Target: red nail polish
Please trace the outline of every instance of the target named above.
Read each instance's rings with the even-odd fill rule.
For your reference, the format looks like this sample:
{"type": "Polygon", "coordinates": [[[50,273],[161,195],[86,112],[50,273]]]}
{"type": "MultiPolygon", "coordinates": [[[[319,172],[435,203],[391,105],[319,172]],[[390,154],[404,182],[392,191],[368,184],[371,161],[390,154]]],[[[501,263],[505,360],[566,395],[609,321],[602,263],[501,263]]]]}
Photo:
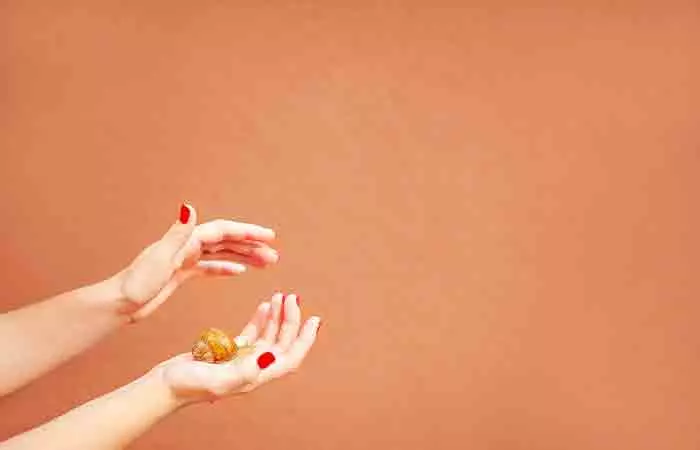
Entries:
{"type": "Polygon", "coordinates": [[[184,224],[188,223],[191,213],[190,209],[187,205],[183,203],[181,206],[179,219],[182,224],[184,224]]]}
{"type": "Polygon", "coordinates": [[[301,302],[300,297],[299,295],[296,295],[296,303],[299,308],[301,306],[301,302]]]}
{"type": "Polygon", "coordinates": [[[276,358],[271,352],[267,352],[260,355],[257,360],[257,363],[260,368],[260,369],[264,369],[271,365],[271,364],[275,362],[276,358]]]}

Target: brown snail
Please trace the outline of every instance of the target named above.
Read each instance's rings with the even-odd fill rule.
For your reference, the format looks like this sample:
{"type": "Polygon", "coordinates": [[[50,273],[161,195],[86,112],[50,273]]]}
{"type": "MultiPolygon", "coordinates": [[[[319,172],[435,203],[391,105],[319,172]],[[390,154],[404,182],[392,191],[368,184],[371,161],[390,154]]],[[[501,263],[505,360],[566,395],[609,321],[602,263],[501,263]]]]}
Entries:
{"type": "Polygon", "coordinates": [[[195,360],[213,363],[220,363],[230,361],[254,348],[244,337],[239,336],[235,338],[231,338],[228,334],[221,330],[216,328],[209,328],[201,333],[199,337],[195,342],[192,348],[192,355],[195,360]]]}

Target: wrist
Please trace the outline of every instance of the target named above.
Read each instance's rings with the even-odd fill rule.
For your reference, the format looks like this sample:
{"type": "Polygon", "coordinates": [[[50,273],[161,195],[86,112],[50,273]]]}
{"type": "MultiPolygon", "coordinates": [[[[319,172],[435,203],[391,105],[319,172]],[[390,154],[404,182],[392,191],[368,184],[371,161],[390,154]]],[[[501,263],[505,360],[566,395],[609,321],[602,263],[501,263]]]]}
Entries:
{"type": "Polygon", "coordinates": [[[173,410],[201,401],[194,395],[189,395],[181,389],[176,389],[168,379],[167,373],[167,368],[162,364],[155,367],[145,374],[141,379],[137,380],[149,386],[152,391],[160,393],[163,403],[168,405],[173,410]]]}
{"type": "Polygon", "coordinates": [[[144,392],[144,398],[146,398],[158,409],[164,414],[168,414],[173,412],[192,402],[178,396],[169,385],[164,378],[161,371],[156,368],[150,371],[140,378],[135,381],[136,388],[144,392]]]}
{"type": "Polygon", "coordinates": [[[117,275],[101,281],[84,287],[77,290],[72,295],[65,297],[73,309],[72,314],[82,315],[80,317],[89,317],[91,321],[95,321],[108,322],[115,326],[121,325],[129,322],[129,315],[124,313],[127,303],[121,289],[121,283],[119,275],[117,275]]]}
{"type": "Polygon", "coordinates": [[[107,312],[123,323],[129,323],[133,322],[132,315],[138,308],[125,294],[123,289],[126,272],[122,271],[101,282],[96,285],[100,291],[101,304],[107,312]]]}

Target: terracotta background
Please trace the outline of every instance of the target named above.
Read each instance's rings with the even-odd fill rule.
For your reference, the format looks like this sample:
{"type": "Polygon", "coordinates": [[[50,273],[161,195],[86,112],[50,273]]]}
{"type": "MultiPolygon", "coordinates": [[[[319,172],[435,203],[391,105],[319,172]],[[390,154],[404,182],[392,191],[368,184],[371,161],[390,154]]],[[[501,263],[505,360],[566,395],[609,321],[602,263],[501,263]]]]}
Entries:
{"type": "Polygon", "coordinates": [[[135,1],[0,2],[0,192],[1,308],[5,310],[106,277],[124,265],[173,221],[182,198],[194,202],[203,218],[234,217],[278,228],[283,261],[278,267],[233,281],[192,282],[148,322],[125,330],[26,389],[0,401],[0,438],[22,431],[135,378],[171,354],[186,349],[204,326],[241,327],[257,302],[277,288],[300,293],[307,309],[326,318],[321,338],[300,374],[240,399],[191,408],[167,419],[134,445],[135,449],[389,449],[700,449],[699,277],[700,229],[700,5],[689,3],[623,7],[621,2],[578,2],[578,7],[516,6],[518,2],[426,7],[430,2],[374,2],[321,7],[305,2],[135,1]]]}

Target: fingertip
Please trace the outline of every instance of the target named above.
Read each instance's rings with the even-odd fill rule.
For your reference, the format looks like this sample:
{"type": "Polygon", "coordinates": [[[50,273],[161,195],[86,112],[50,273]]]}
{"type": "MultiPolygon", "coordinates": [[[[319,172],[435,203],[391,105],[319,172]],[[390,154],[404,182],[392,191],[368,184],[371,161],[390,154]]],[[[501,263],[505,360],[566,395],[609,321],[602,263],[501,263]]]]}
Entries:
{"type": "Polygon", "coordinates": [[[244,265],[239,263],[231,263],[230,266],[230,272],[233,274],[241,274],[246,272],[248,268],[244,265]]]}
{"type": "Polygon", "coordinates": [[[276,231],[270,228],[265,227],[257,225],[257,229],[252,230],[247,234],[246,238],[250,240],[266,242],[270,242],[274,241],[277,237],[276,231]]]}
{"type": "Polygon", "coordinates": [[[189,222],[192,215],[193,209],[188,203],[184,202],[182,202],[180,206],[179,215],[179,222],[182,224],[186,224],[189,222]]]}
{"type": "Polygon", "coordinates": [[[223,275],[234,276],[246,272],[247,268],[245,265],[235,262],[215,260],[204,260],[197,263],[198,268],[202,270],[205,274],[214,275],[223,275]]]}
{"type": "Polygon", "coordinates": [[[225,274],[234,275],[238,275],[246,272],[247,268],[244,264],[228,261],[212,261],[217,265],[220,271],[225,274]]]}
{"type": "Polygon", "coordinates": [[[323,321],[322,320],[319,316],[311,316],[313,317],[309,318],[309,322],[311,322],[313,327],[317,333],[320,329],[322,325],[323,321]]]}
{"type": "Polygon", "coordinates": [[[264,246],[254,250],[254,255],[260,262],[261,268],[269,265],[278,263],[280,260],[280,255],[278,250],[271,248],[267,246],[264,246]]]}
{"type": "Polygon", "coordinates": [[[266,235],[267,239],[271,240],[275,240],[277,237],[277,233],[274,229],[263,227],[265,228],[263,228],[266,235]]]}
{"type": "Polygon", "coordinates": [[[292,293],[287,295],[285,299],[287,303],[288,302],[291,302],[290,305],[296,305],[299,310],[300,308],[300,297],[297,293],[292,293]]]}
{"type": "Polygon", "coordinates": [[[272,309],[271,304],[269,301],[265,301],[260,304],[258,308],[258,311],[260,315],[261,320],[265,322],[269,319],[272,313],[272,309]]]}

